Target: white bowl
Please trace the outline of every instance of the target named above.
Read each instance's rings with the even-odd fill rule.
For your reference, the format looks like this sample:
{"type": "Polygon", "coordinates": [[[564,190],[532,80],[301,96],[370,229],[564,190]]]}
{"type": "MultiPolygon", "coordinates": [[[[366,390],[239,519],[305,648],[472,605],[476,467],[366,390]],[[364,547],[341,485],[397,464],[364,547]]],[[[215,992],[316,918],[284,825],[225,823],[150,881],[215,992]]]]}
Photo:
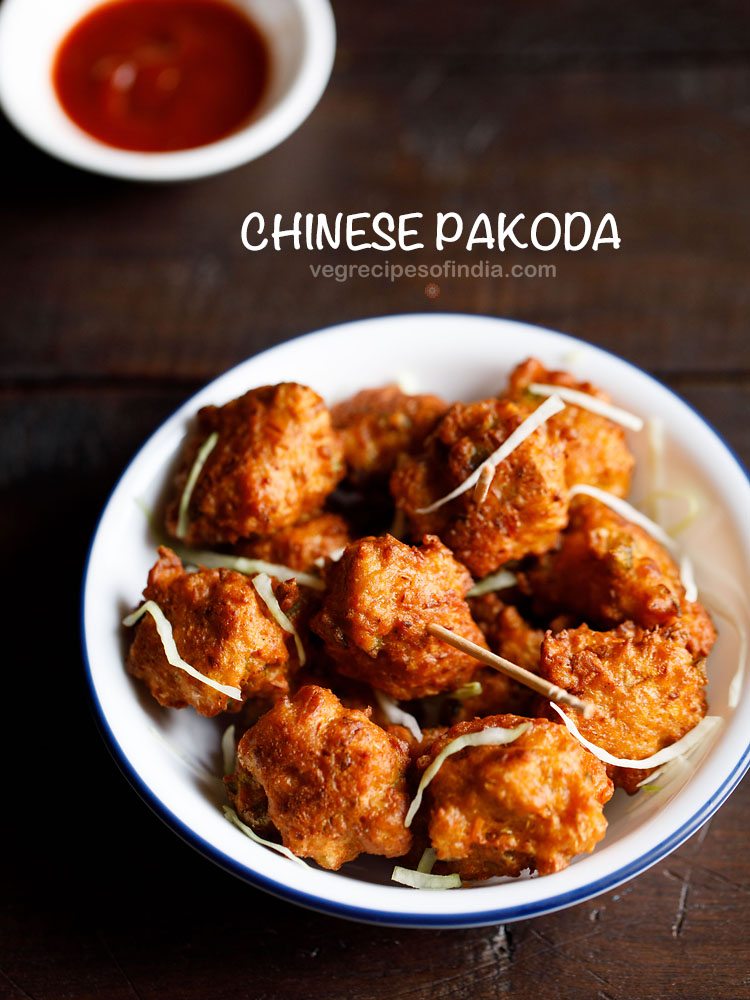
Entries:
{"type": "MultiPolygon", "coordinates": [[[[609,832],[593,854],[580,857],[561,873],[445,892],[422,892],[388,883],[393,862],[363,858],[336,873],[301,867],[248,840],[222,817],[218,723],[191,712],[160,709],[125,671],[122,615],[137,603],[155,552],[138,501],[156,504],[189,422],[201,405],[228,401],[253,386],[287,380],[303,381],[333,402],[364,386],[382,384],[404,374],[417,381],[417,388],[467,400],[497,393],[513,365],[532,353],[549,366],[563,366],[609,390],[615,401],[645,416],[659,416],[665,423],[670,486],[692,485],[706,498],[705,512],[683,536],[687,552],[696,558],[698,582],[748,620],[744,595],[750,591],[750,484],[732,454],[701,417],[650,376],[610,354],[565,335],[506,320],[460,315],[409,315],[349,323],[291,341],[244,362],[217,379],[182,406],[147,442],[122,476],[104,511],[91,546],[83,593],[83,646],[92,692],[106,738],[126,775],[166,824],[210,859],[256,886],[305,906],[358,920],[419,927],[493,924],[545,913],[577,903],[616,886],[657,862],[695,832],[729,795],[750,763],[750,685],[745,681],[737,707],[730,707],[728,692],[741,653],[737,630],[722,617],[719,640],[709,661],[709,712],[724,719],[720,732],[683,786],[630,799],[619,791],[607,808],[609,832]]],[[[630,435],[640,463],[633,496],[644,495],[645,435],[630,435]]]]}
{"type": "Polygon", "coordinates": [[[0,9],[0,104],[17,129],[42,149],[68,163],[101,174],[142,181],[175,181],[215,174],[253,160],[282,142],[302,123],[320,99],[329,78],[335,53],[335,24],[328,0],[230,0],[246,12],[262,31],[270,50],[270,82],[251,122],[224,139],[197,148],[174,152],[144,153],[117,149],[98,141],[76,125],[63,110],[54,91],[51,70],[57,47],[70,28],[102,0],[4,0],[0,9]]]}

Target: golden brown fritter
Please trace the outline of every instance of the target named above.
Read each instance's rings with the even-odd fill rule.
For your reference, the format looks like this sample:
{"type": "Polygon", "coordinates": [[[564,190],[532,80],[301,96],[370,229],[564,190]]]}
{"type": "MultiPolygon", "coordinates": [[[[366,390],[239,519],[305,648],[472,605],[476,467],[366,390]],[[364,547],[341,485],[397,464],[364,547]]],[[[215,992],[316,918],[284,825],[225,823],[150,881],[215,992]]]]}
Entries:
{"type": "Polygon", "coordinates": [[[533,628],[522,616],[516,607],[504,603],[495,592],[478,597],[470,598],[469,603],[472,615],[484,634],[490,649],[516,664],[533,672],[538,672],[541,644],[544,637],[544,630],[533,628]]]}
{"type": "Polygon", "coordinates": [[[299,856],[312,858],[324,868],[336,870],[362,853],[398,857],[408,852],[412,839],[403,822],[410,801],[405,780],[409,754],[405,745],[369,720],[363,711],[344,708],[331,691],[310,685],[301,689],[291,700],[282,700],[245,733],[237,749],[237,773],[227,783],[237,812],[248,825],[263,828],[272,823],[289,849],[299,856]]]}
{"type": "MultiPolygon", "coordinates": [[[[161,547],[157,561],[150,571],[143,598],[157,603],[172,626],[174,640],[181,657],[198,671],[223,684],[240,688],[243,697],[278,698],[288,690],[289,653],[288,636],[272,618],[248,577],[227,569],[201,569],[192,573],[186,572],[179,559],[170,549],[161,547]]],[[[176,708],[191,706],[201,715],[214,716],[227,709],[236,711],[241,704],[168,663],[153,619],[147,613],[137,624],[127,663],[130,673],[145,681],[152,695],[161,705],[176,708]]]]}
{"type": "MultiPolygon", "coordinates": [[[[681,636],[662,628],[647,630],[628,622],[609,632],[594,632],[586,626],[546,635],[542,647],[540,672],[545,678],[598,707],[598,713],[592,719],[574,718],[580,732],[593,743],[618,757],[641,760],[674,743],[697,725],[706,713],[705,686],[707,682],[704,660],[696,660],[687,650],[681,636]]],[[[634,794],[638,784],[649,772],[642,769],[612,768],[614,784],[634,794]]]]}
{"type": "Polygon", "coordinates": [[[234,547],[235,554],[287,566],[299,570],[311,570],[318,560],[324,558],[346,546],[351,540],[347,523],[341,516],[333,513],[323,513],[302,522],[283,528],[272,535],[240,540],[234,547]]]}
{"type": "Polygon", "coordinates": [[[565,451],[559,435],[544,423],[497,467],[487,498],[479,503],[472,489],[430,514],[417,513],[457,487],[481,465],[526,418],[531,410],[510,400],[492,399],[470,404],[454,404],[427,439],[422,456],[402,458],[391,479],[391,490],[398,508],[405,513],[415,538],[425,533],[435,533],[477,577],[485,576],[509,561],[552,549],[567,521],[567,489],[565,475],[565,451]]]}
{"type": "Polygon", "coordinates": [[[593,623],[607,625],[632,620],[646,628],[674,620],[684,593],[678,568],[667,551],[649,534],[599,501],[585,497],[577,497],[571,506],[569,526],[562,536],[560,548],[545,555],[533,569],[519,575],[521,587],[534,596],[536,609],[542,614],[572,612],[593,623]]]}
{"type": "Polygon", "coordinates": [[[535,567],[518,575],[522,589],[534,596],[536,611],[548,616],[556,612],[574,613],[581,620],[604,628],[630,620],[645,628],[668,624],[680,625],[685,634],[688,647],[696,656],[707,656],[715,639],[715,631],[707,612],[700,604],[687,602],[678,567],[667,550],[648,533],[597,500],[578,496],[571,506],[569,526],[563,535],[559,549],[543,556],[535,567]]]}
{"type": "Polygon", "coordinates": [[[189,506],[190,521],[185,541],[189,544],[214,544],[235,541],[258,534],[268,535],[317,512],[345,472],[341,445],[331,426],[330,415],[321,397],[310,388],[292,382],[254,389],[220,407],[206,406],[198,412],[196,430],[187,442],[175,483],[175,496],[167,511],[167,530],[176,535],[179,501],[200,447],[214,431],[218,434],[218,442],[209,454],[194,489],[189,506]]]}
{"type": "Polygon", "coordinates": [[[329,587],[322,610],[311,622],[311,627],[323,640],[340,673],[365,681],[397,699],[410,699],[454,689],[469,679],[477,667],[477,661],[425,632],[430,623],[439,624],[472,641],[485,646],[481,631],[472,619],[464,596],[472,583],[470,576],[437,538],[427,536],[421,548],[411,547],[388,535],[362,538],[348,547],[340,561],[329,568],[329,587]]]}
{"type": "MultiPolygon", "coordinates": [[[[628,493],[635,460],[627,445],[623,428],[611,420],[566,402],[566,408],[549,421],[563,440],[566,457],[566,479],[569,487],[578,484],[593,485],[624,498],[628,493]]],[[[588,382],[577,382],[568,372],[547,370],[538,360],[530,358],[516,367],[510,376],[508,396],[531,407],[537,406],[541,398],[529,392],[527,387],[532,383],[550,384],[578,390],[605,402],[610,402],[609,396],[588,382]]]]}
{"type": "Polygon", "coordinates": [[[331,408],[333,427],[339,432],[343,444],[349,479],[354,483],[361,484],[375,478],[385,478],[389,476],[400,453],[416,451],[447,408],[447,404],[435,395],[407,395],[396,384],[363,390],[331,408]]]}
{"type": "Polygon", "coordinates": [[[526,868],[543,875],[563,869],[579,853],[592,851],[605,834],[607,825],[602,806],[611,798],[613,787],[602,764],[559,725],[543,719],[527,720],[515,715],[504,714],[457,724],[435,742],[417,764],[423,771],[449,742],[461,735],[493,727],[512,728],[529,721],[531,727],[514,742],[503,746],[468,747],[447,758],[427,789],[422,810],[426,811],[430,839],[438,859],[469,881],[499,876],[519,876],[526,868]]]}
{"type": "Polygon", "coordinates": [[[704,606],[699,602],[689,602],[682,599],[679,614],[669,626],[670,632],[680,636],[689,652],[696,658],[707,658],[716,640],[717,634],[713,621],[704,606]]]}

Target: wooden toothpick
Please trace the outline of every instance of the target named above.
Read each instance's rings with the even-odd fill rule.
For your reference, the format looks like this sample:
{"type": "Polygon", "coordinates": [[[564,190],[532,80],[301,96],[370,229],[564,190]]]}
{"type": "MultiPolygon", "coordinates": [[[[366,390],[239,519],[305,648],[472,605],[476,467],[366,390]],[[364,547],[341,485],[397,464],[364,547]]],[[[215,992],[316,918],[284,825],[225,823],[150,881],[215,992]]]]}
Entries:
{"type": "Polygon", "coordinates": [[[578,698],[570,693],[533,673],[492,652],[438,624],[431,624],[426,627],[429,633],[492,668],[528,687],[552,701],[569,707],[582,714],[584,718],[591,718],[595,711],[595,706],[578,698]]]}

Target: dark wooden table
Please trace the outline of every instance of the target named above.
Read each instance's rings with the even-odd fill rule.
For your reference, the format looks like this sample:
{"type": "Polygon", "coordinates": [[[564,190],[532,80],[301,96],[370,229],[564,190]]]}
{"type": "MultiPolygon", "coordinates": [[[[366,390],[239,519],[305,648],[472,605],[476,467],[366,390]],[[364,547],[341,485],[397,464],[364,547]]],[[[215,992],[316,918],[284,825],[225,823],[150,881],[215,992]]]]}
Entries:
{"type": "Polygon", "coordinates": [[[510,316],[566,330],[622,354],[674,387],[715,425],[747,464],[750,459],[750,350],[748,346],[750,189],[750,11],[742,0],[702,3],[449,3],[442,0],[371,3],[336,2],[340,47],[330,88],[308,122],[283,147],[232,174],[191,184],[147,188],[91,177],[49,160],[2,124],[4,171],[0,363],[1,517],[6,589],[3,639],[5,770],[0,997],[39,1000],[66,998],[467,998],[750,998],[749,787],[746,782],[703,830],[671,857],[623,888],[569,911],[504,927],[456,932],[413,932],[358,926],[292,908],[230,879],[183,845],[141,803],[111,762],[89,714],[77,638],[78,594],[84,551],[98,511],[123,464],[149,432],[195,388],[240,359],[301,332],[351,318],[406,311],[453,310],[510,316]],[[425,281],[315,280],[309,271],[310,255],[243,252],[238,234],[244,214],[253,211],[462,211],[616,213],[623,242],[618,253],[526,254],[514,261],[556,264],[557,278],[444,280],[435,299],[425,294],[425,281]]]}

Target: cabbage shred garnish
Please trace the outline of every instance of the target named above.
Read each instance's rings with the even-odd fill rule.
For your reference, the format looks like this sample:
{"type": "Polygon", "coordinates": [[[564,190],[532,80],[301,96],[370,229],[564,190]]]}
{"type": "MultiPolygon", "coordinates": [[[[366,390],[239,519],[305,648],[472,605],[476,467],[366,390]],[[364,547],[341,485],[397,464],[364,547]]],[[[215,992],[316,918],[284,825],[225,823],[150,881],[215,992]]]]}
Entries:
{"type": "Polygon", "coordinates": [[[486,459],[458,486],[451,492],[427,506],[416,510],[415,514],[426,514],[434,511],[473,488],[479,480],[485,467],[498,465],[503,461],[533,433],[550,418],[565,408],[565,403],[555,394],[547,399],[515,429],[501,445],[486,459]]]}
{"type": "Polygon", "coordinates": [[[462,883],[459,874],[439,875],[433,875],[432,870],[436,860],[436,851],[431,847],[427,847],[423,853],[415,871],[401,866],[395,866],[391,876],[391,880],[417,889],[441,890],[461,887],[462,883]]]}
{"type": "Polygon", "coordinates": [[[194,551],[180,547],[175,550],[184,563],[207,568],[227,568],[251,576],[262,573],[283,582],[294,578],[299,584],[314,589],[323,590],[325,586],[324,581],[318,576],[283,565],[246,557],[208,551],[194,551]]]}
{"type": "Polygon", "coordinates": [[[195,679],[223,694],[238,701],[242,701],[242,693],[238,687],[223,684],[200,672],[184,660],[180,655],[174,639],[172,626],[157,603],[151,600],[147,600],[135,611],[123,620],[123,624],[129,627],[135,624],[147,613],[153,618],[159,637],[162,643],[167,661],[174,667],[183,671],[195,679]]]}
{"type": "Polygon", "coordinates": [[[707,737],[722,721],[719,716],[706,716],[692,729],[687,732],[681,739],[649,756],[640,760],[617,757],[606,750],[593,743],[581,734],[575,723],[567,714],[551,701],[551,706],[560,717],[573,737],[602,762],[614,766],[635,769],[648,769],[666,764],[678,757],[686,755],[707,737]]]}
{"type": "Polygon", "coordinates": [[[292,622],[283,611],[273,591],[272,581],[266,573],[260,573],[252,579],[252,583],[261,600],[265,603],[272,617],[282,629],[293,636],[300,666],[304,666],[306,659],[304,648],[300,637],[292,622]]]}
{"type": "Polygon", "coordinates": [[[222,807],[225,818],[240,830],[243,834],[256,843],[260,845],[271,849],[304,867],[308,867],[305,861],[296,855],[289,849],[283,845],[264,839],[257,834],[248,826],[241,821],[235,810],[226,805],[222,807]]]}
{"type": "Polygon", "coordinates": [[[182,539],[186,536],[189,525],[189,506],[192,494],[206,461],[218,442],[218,432],[213,432],[202,445],[197,454],[188,476],[178,507],[178,516],[176,532],[177,537],[182,539]]]}
{"type": "Polygon", "coordinates": [[[424,791],[435,777],[448,757],[468,747],[483,746],[497,746],[506,745],[516,740],[531,727],[532,722],[526,722],[514,728],[494,727],[489,727],[476,732],[464,734],[449,742],[438,754],[424,772],[421,779],[415,796],[410,806],[405,819],[405,827],[409,828],[421,804],[424,791]]]}
{"type": "Polygon", "coordinates": [[[564,402],[597,414],[634,431],[642,431],[645,422],[639,417],[632,413],[587,393],[567,387],[550,384],[532,383],[527,388],[532,394],[544,396],[558,395],[564,402]]]}
{"type": "Polygon", "coordinates": [[[512,587],[517,583],[517,579],[516,575],[506,570],[501,570],[474,583],[474,584],[467,593],[466,597],[476,597],[485,595],[485,594],[512,587]]]}
{"type": "Polygon", "coordinates": [[[403,710],[396,701],[383,692],[373,689],[373,692],[379,708],[383,713],[389,723],[402,726],[408,730],[419,743],[422,739],[422,731],[415,717],[411,714],[403,710]]]}

